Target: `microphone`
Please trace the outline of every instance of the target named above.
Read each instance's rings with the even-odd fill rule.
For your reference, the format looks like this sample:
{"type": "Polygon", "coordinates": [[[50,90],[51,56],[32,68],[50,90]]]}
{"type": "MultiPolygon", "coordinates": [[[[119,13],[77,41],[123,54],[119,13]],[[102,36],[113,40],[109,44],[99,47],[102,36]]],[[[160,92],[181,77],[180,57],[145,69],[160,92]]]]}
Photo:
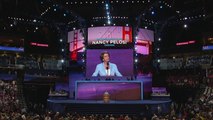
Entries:
{"type": "Polygon", "coordinates": [[[108,71],[109,67],[109,62],[107,62],[107,66],[106,68],[108,71]]]}
{"type": "Polygon", "coordinates": [[[106,65],[107,72],[107,76],[109,76],[109,62],[107,62],[107,67],[106,65]]]}

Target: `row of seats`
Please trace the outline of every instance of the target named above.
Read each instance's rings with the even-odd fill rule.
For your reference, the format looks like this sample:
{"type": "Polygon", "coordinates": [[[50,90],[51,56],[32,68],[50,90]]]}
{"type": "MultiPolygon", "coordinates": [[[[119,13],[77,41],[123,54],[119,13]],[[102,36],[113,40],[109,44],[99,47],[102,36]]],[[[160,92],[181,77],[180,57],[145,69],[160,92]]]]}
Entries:
{"type": "Polygon", "coordinates": [[[33,57],[14,57],[12,58],[8,56],[0,56],[0,67],[4,67],[16,65],[23,65],[26,67],[24,68],[31,69],[36,69],[53,70],[62,70],[62,64],[61,60],[57,59],[45,58],[41,60],[42,59],[37,59],[33,57]]]}
{"type": "Polygon", "coordinates": [[[177,69],[184,68],[193,68],[199,66],[203,66],[208,67],[206,66],[211,66],[212,62],[212,56],[208,55],[205,55],[201,56],[192,56],[184,58],[185,57],[177,58],[164,58],[160,59],[160,69],[165,70],[177,69]]]}

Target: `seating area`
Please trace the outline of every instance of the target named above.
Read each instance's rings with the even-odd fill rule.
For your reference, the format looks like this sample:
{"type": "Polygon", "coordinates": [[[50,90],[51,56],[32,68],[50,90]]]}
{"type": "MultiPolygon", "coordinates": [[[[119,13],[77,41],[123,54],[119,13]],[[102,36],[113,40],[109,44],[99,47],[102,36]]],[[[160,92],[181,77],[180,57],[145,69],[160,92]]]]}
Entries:
{"type": "Polygon", "coordinates": [[[160,66],[159,65],[160,69],[164,70],[181,69],[191,68],[200,67],[207,67],[211,66],[212,62],[212,56],[210,55],[202,55],[200,56],[195,56],[181,57],[165,58],[161,58],[160,60],[160,64],[159,62],[160,66]]]}
{"type": "Polygon", "coordinates": [[[182,68],[183,62],[183,58],[178,58],[172,59],[174,58],[167,59],[169,58],[163,58],[165,59],[160,59],[160,69],[165,70],[178,69],[182,68]]]}
{"type": "Polygon", "coordinates": [[[189,76],[182,76],[176,75],[178,76],[169,76],[167,80],[167,81],[170,87],[171,86],[173,85],[178,86],[182,86],[191,87],[195,87],[199,85],[199,77],[197,76],[187,75],[189,76]]]}
{"type": "Polygon", "coordinates": [[[212,61],[212,56],[208,55],[204,55],[202,56],[197,56],[187,57],[186,62],[186,67],[190,67],[201,66],[210,66],[212,61]]]}
{"type": "Polygon", "coordinates": [[[203,95],[201,95],[200,100],[201,104],[206,105],[213,105],[213,88],[208,86],[206,87],[205,88],[205,89],[203,93],[203,95]]]}
{"type": "MultiPolygon", "coordinates": [[[[181,120],[186,119],[184,120],[192,119],[190,120],[205,119],[209,119],[212,117],[213,113],[212,114],[213,96],[212,98],[213,88],[211,87],[206,87],[203,93],[199,99],[198,103],[192,102],[196,100],[189,99],[188,102],[182,104],[178,104],[174,102],[171,104],[171,108],[169,113],[167,114],[162,114],[161,106],[158,106],[158,110],[154,112],[138,114],[133,115],[121,114],[113,114],[115,115],[107,114],[98,114],[94,113],[94,114],[71,113],[63,113],[47,111],[44,105],[40,104],[38,104],[28,103],[28,109],[21,109],[20,102],[17,96],[17,86],[16,81],[11,81],[7,82],[3,81],[0,81],[0,112],[0,119],[3,120],[10,120],[8,119],[17,120],[38,120],[42,119],[49,120],[84,120],[101,120],[99,119],[108,120],[150,120],[148,119],[154,120],[167,119],[171,120],[175,120],[179,119],[181,120]]],[[[51,93],[58,94],[63,94],[66,92],[62,91],[57,91],[59,92],[53,92],[51,93]]],[[[151,110],[150,109],[147,105],[147,112],[151,110]]],[[[164,91],[165,93],[165,90],[161,89],[164,91]]]]}
{"type": "Polygon", "coordinates": [[[43,59],[42,64],[43,62],[43,68],[46,70],[62,70],[62,64],[60,60],[54,59],[43,59]]]}
{"type": "MultiPolygon", "coordinates": [[[[59,71],[62,71],[62,64],[63,64],[60,59],[56,58],[47,58],[47,57],[42,59],[42,61],[40,57],[30,56],[20,56],[13,57],[8,54],[7,56],[0,56],[0,67],[6,68],[13,67],[13,68],[18,67],[25,68],[25,71],[27,75],[45,76],[58,76],[62,73],[59,71]]],[[[10,71],[9,73],[11,73],[10,71]]]]}
{"type": "Polygon", "coordinates": [[[19,56],[13,57],[13,55],[9,55],[9,54],[6,56],[0,56],[0,65],[1,67],[5,67],[19,65],[24,65],[26,69],[36,69],[53,70],[62,70],[62,63],[60,59],[56,58],[48,58],[48,56],[45,58],[41,59],[41,57],[29,56],[19,56]]]}
{"type": "Polygon", "coordinates": [[[5,82],[1,80],[0,81],[0,112],[6,113],[8,114],[14,112],[20,112],[20,104],[17,94],[17,90],[18,92],[17,88],[16,81],[9,82],[5,82]]]}

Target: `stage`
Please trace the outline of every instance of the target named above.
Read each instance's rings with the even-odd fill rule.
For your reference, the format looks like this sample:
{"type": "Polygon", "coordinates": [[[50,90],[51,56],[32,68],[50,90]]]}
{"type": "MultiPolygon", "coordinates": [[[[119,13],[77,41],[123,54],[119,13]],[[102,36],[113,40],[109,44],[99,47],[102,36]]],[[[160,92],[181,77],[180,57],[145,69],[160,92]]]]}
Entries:
{"type": "Polygon", "coordinates": [[[52,97],[47,100],[47,107],[52,111],[57,112],[57,111],[62,113],[67,112],[91,113],[100,114],[139,114],[143,113],[150,114],[156,112],[159,107],[160,107],[163,113],[168,113],[169,111],[171,100],[167,98],[158,100],[159,99],[153,99],[149,97],[152,91],[152,86],[151,77],[144,77],[137,81],[118,80],[108,81],[102,80],[104,81],[97,81],[93,80],[87,81],[82,81],[78,80],[71,82],[74,86],[70,86],[69,88],[75,88],[75,90],[70,91],[71,94],[76,93],[70,96],[72,97],[52,97]],[[104,103],[103,96],[106,91],[110,94],[110,103],[104,103]]]}
{"type": "Polygon", "coordinates": [[[62,112],[60,113],[69,112],[74,112],[85,113],[108,114],[121,114],[119,113],[126,114],[139,114],[149,112],[149,113],[156,112],[158,107],[160,106],[162,110],[163,113],[167,113],[169,111],[171,100],[148,100],[128,101],[116,101],[112,100],[108,103],[104,103],[104,101],[102,100],[74,100],[68,99],[60,100],[48,99],[47,102],[47,106],[49,110],[56,112],[62,112]]]}
{"type": "Polygon", "coordinates": [[[112,100],[108,103],[104,103],[104,101],[102,100],[96,100],[98,101],[94,100],[69,100],[71,99],[63,100],[58,100],[48,99],[48,103],[49,102],[57,104],[139,104],[143,105],[146,104],[144,105],[155,104],[161,104],[171,102],[171,100],[164,101],[160,100],[162,101],[156,100],[146,100],[130,101],[116,101],[112,100]]]}

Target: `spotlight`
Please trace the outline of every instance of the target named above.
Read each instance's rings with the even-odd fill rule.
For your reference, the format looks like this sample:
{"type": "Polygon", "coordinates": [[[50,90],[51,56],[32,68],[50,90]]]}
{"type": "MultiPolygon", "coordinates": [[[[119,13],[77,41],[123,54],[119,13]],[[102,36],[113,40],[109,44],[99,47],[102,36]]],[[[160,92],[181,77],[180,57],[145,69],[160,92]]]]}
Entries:
{"type": "Polygon", "coordinates": [[[62,58],[61,63],[64,63],[64,59],[63,60],[62,58]]]}
{"type": "Polygon", "coordinates": [[[158,41],[161,41],[161,38],[158,38],[158,41]]]}
{"type": "Polygon", "coordinates": [[[127,23],[126,26],[129,26],[127,23]]]}
{"type": "Polygon", "coordinates": [[[158,59],[157,62],[160,63],[160,59],[158,59]]]}
{"type": "Polygon", "coordinates": [[[157,48],[157,51],[160,51],[160,48],[157,48]]]}
{"type": "Polygon", "coordinates": [[[153,11],[150,13],[153,15],[156,13],[153,11]]]}
{"type": "Polygon", "coordinates": [[[138,59],[135,59],[135,63],[139,62],[138,61],[138,59]]]}
{"type": "Polygon", "coordinates": [[[13,27],[13,24],[10,24],[11,27],[13,27]]]}
{"type": "Polygon", "coordinates": [[[184,28],[187,28],[189,26],[186,24],[184,24],[184,28]]]}
{"type": "Polygon", "coordinates": [[[61,42],[64,40],[60,39],[60,43],[61,42]]]}
{"type": "Polygon", "coordinates": [[[64,49],[60,50],[63,52],[64,52],[64,49]]]}

